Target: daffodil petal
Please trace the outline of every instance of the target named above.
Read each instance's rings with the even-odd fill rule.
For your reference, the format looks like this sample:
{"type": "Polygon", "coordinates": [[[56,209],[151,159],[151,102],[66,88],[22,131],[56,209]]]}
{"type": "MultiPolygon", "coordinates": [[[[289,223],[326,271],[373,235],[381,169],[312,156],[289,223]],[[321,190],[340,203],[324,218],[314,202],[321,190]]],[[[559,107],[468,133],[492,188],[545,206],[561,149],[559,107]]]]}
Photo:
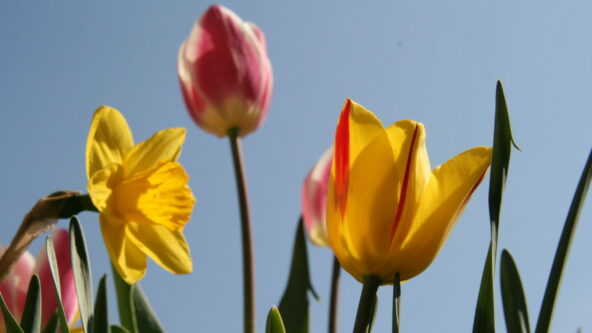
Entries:
{"type": "Polygon", "coordinates": [[[444,243],[456,221],[464,209],[473,192],[483,179],[491,161],[491,147],[475,147],[456,156],[435,169],[422,196],[418,211],[408,236],[399,249],[392,252],[388,265],[399,268],[390,271],[406,272],[400,278],[406,280],[422,272],[432,261],[444,243]]]}
{"type": "Polygon", "coordinates": [[[118,164],[111,164],[110,166],[96,172],[90,178],[87,188],[92,201],[95,207],[102,213],[109,205],[109,200],[111,199],[115,185],[120,178],[121,172],[121,166],[118,164]]]}
{"type": "Polygon", "coordinates": [[[108,252],[111,258],[112,263],[122,278],[129,284],[133,284],[140,280],[145,274],[147,262],[145,254],[132,242],[128,236],[129,233],[127,225],[121,221],[114,221],[115,217],[100,214],[100,222],[101,230],[106,246],[108,252]]]}
{"type": "Polygon", "coordinates": [[[185,139],[186,130],[183,128],[170,128],[158,132],[148,139],[133,147],[125,157],[124,162],[123,160],[125,176],[136,174],[152,169],[157,166],[159,162],[166,161],[176,161],[181,153],[182,145],[185,139]]]}
{"type": "Polygon", "coordinates": [[[125,154],[133,147],[133,137],[125,118],[116,109],[106,106],[101,106],[94,113],[87,141],[86,150],[86,169],[87,179],[90,179],[94,173],[114,163],[121,163],[125,154]]]}
{"type": "Polygon", "coordinates": [[[160,225],[148,224],[138,224],[134,223],[129,225],[130,236],[134,243],[145,253],[161,266],[172,273],[179,274],[186,274],[192,272],[192,261],[190,255],[189,247],[181,231],[174,231],[160,225]]]}

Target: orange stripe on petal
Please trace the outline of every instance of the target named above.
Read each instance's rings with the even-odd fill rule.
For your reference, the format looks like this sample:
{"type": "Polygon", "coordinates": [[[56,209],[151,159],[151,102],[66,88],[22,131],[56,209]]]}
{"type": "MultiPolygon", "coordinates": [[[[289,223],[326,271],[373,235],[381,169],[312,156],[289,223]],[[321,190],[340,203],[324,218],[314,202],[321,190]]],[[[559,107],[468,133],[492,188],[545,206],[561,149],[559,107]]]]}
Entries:
{"type": "Polygon", "coordinates": [[[335,203],[342,215],[342,217],[345,213],[347,198],[348,182],[349,172],[349,140],[349,118],[351,101],[349,98],[345,104],[340,117],[336,132],[335,145],[335,160],[334,164],[335,168],[335,185],[334,189],[336,198],[335,203]]]}
{"type": "Polygon", "coordinates": [[[394,238],[397,229],[400,223],[401,218],[403,215],[405,204],[407,197],[410,172],[412,168],[412,163],[414,151],[416,150],[415,145],[416,140],[418,131],[418,126],[416,123],[415,127],[412,140],[411,141],[408,155],[405,172],[402,185],[396,212],[395,217],[392,224],[391,233],[391,243],[394,238]]]}

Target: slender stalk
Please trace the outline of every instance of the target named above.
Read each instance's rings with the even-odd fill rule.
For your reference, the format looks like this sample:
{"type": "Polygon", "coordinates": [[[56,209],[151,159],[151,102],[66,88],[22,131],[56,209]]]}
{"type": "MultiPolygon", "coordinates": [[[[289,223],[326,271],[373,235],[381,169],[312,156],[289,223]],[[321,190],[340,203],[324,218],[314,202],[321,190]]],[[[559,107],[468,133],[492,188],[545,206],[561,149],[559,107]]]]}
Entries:
{"type": "Polygon", "coordinates": [[[401,297],[400,278],[400,274],[396,272],[395,278],[393,284],[393,308],[392,321],[393,319],[392,328],[392,333],[399,333],[400,319],[400,303],[401,297]]]}
{"type": "Polygon", "coordinates": [[[239,128],[231,128],[228,132],[231,147],[240,209],[243,267],[244,308],[244,333],[255,333],[255,286],[254,269],[253,240],[251,228],[249,203],[241,143],[239,136],[239,128]]]}
{"type": "Polygon", "coordinates": [[[337,318],[338,310],[339,288],[339,279],[341,268],[340,264],[336,257],[334,257],[332,274],[331,283],[330,308],[329,306],[329,322],[328,333],[337,333],[337,318]]]}
{"type": "Polygon", "coordinates": [[[381,280],[375,276],[369,276],[364,279],[364,281],[359,303],[355,322],[353,332],[356,333],[368,333],[372,323],[374,310],[377,297],[376,298],[378,287],[380,286],[381,280]]]}

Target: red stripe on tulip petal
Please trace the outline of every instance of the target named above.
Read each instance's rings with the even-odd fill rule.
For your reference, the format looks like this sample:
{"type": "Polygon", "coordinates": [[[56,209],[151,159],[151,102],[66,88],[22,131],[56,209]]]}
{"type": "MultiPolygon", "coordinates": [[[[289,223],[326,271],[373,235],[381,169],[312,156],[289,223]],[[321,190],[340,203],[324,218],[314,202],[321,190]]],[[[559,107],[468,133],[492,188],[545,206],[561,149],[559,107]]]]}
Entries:
{"type": "Polygon", "coordinates": [[[336,203],[343,217],[345,213],[347,198],[348,181],[349,171],[349,154],[350,150],[349,143],[349,119],[351,100],[348,99],[342,111],[336,132],[335,145],[335,191],[336,203]]]}
{"type": "Polygon", "coordinates": [[[416,124],[412,140],[410,146],[404,176],[403,183],[401,188],[401,192],[399,196],[399,200],[396,212],[395,217],[392,223],[391,233],[390,236],[392,241],[399,225],[402,217],[407,197],[408,187],[409,180],[411,168],[413,167],[412,162],[414,151],[416,150],[415,143],[418,131],[418,125],[416,124]]]}

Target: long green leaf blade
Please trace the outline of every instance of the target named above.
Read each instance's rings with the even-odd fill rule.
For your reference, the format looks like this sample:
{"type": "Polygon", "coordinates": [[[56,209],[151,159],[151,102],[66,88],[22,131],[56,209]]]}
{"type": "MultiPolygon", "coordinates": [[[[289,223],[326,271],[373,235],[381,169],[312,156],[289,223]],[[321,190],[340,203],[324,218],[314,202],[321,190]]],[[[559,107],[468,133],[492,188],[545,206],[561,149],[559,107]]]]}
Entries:
{"type": "Polygon", "coordinates": [[[495,332],[494,292],[494,281],[497,247],[498,230],[503,193],[508,172],[512,144],[519,149],[514,142],[511,130],[509,114],[501,82],[498,80],[496,88],[496,98],[495,117],[492,160],[490,177],[489,196],[489,207],[491,236],[489,248],[483,271],[474,319],[473,332],[486,333],[491,333],[495,332]]]}
{"type": "Polygon", "coordinates": [[[165,332],[162,326],[148,300],[139,284],[135,284],[132,290],[133,292],[133,301],[136,318],[139,332],[154,333],[163,333],[165,332]]]}
{"type": "Polygon", "coordinates": [[[85,238],[81,227],[76,217],[74,215],[71,219],[69,228],[71,251],[71,259],[78,303],[82,325],[85,332],[92,332],[93,300],[93,295],[90,265],[88,255],[85,238]]]}
{"type": "Polygon", "coordinates": [[[108,315],[108,308],[106,282],[107,276],[103,275],[99,283],[94,309],[93,326],[93,333],[109,333],[110,329],[108,315]]]}
{"type": "Polygon", "coordinates": [[[286,332],[282,318],[279,311],[277,307],[273,306],[270,310],[267,317],[265,333],[286,333],[286,332]]]}
{"type": "Polygon", "coordinates": [[[25,333],[39,333],[41,328],[41,297],[40,282],[38,277],[35,273],[32,277],[30,281],[26,299],[22,317],[21,322],[21,327],[25,333]]]}
{"type": "Polygon", "coordinates": [[[139,333],[137,323],[135,310],[133,293],[134,285],[127,284],[121,277],[113,265],[112,266],[113,278],[115,286],[119,315],[122,326],[131,333],[139,333]]]}
{"type": "Polygon", "coordinates": [[[52,316],[43,329],[43,333],[57,333],[59,324],[58,312],[56,311],[52,316]]]}
{"type": "Polygon", "coordinates": [[[4,324],[5,328],[8,333],[24,333],[18,322],[16,320],[11,313],[1,293],[0,294],[0,304],[2,308],[2,312],[4,317],[4,324]]]}
{"type": "Polygon", "coordinates": [[[110,326],[111,332],[112,333],[131,333],[130,331],[125,328],[121,326],[113,325],[110,326]]]}
{"type": "Polygon", "coordinates": [[[61,298],[61,281],[60,281],[58,265],[54,246],[52,240],[49,235],[46,239],[46,251],[47,255],[53,283],[55,290],[57,306],[57,314],[59,321],[60,328],[62,333],[70,333],[68,323],[63,306],[61,298]]]}
{"type": "Polygon", "coordinates": [[[305,333],[309,331],[309,305],[308,294],[310,290],[318,300],[318,297],[312,286],[310,279],[306,242],[302,218],[301,218],[298,224],[293,252],[289,280],[279,305],[279,311],[282,315],[286,330],[291,333],[305,333]]]}
{"type": "Polygon", "coordinates": [[[591,150],[581,176],[568,213],[555,255],[547,284],[536,327],[535,332],[538,333],[548,332],[549,330],[555,302],[564,266],[570,247],[572,238],[575,231],[581,210],[586,197],[592,176],[592,150],[591,150]]]}
{"type": "Polygon", "coordinates": [[[527,305],[523,288],[518,269],[509,251],[504,249],[501,254],[500,267],[501,289],[502,299],[506,324],[508,333],[526,333],[530,332],[530,327],[528,315],[527,305]]]}

